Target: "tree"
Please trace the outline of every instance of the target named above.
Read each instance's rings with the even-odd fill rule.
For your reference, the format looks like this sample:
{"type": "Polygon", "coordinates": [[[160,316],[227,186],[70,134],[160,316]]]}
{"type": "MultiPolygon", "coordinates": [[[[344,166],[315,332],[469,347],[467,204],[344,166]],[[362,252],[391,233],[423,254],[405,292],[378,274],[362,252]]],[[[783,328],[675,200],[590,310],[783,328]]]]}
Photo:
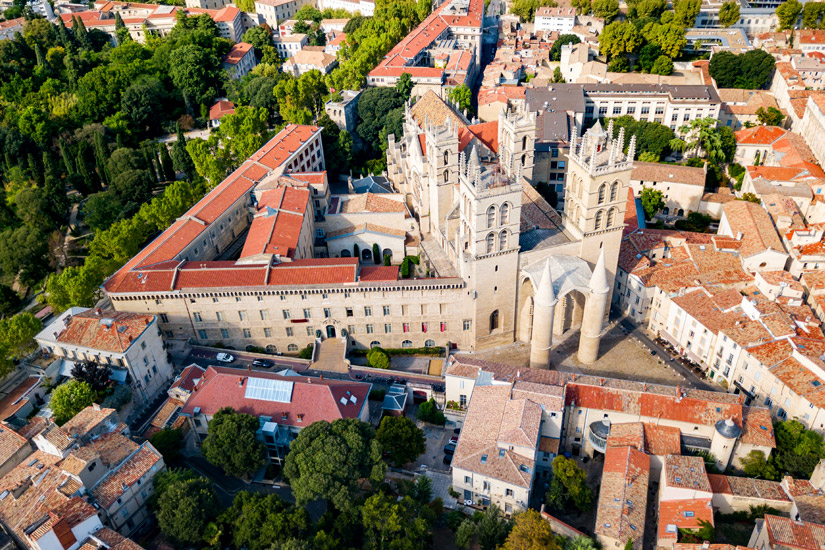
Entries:
{"type": "Polygon", "coordinates": [[[642,43],[642,39],[640,33],[632,23],[615,21],[606,26],[603,32],[599,37],[599,50],[609,58],[612,58],[627,53],[634,53],[642,43]]]}
{"type": "Polygon", "coordinates": [[[140,77],[130,86],[124,92],[121,98],[121,108],[135,129],[139,132],[154,132],[159,129],[164,107],[166,93],[162,83],[156,78],[144,75],[140,77]]]}
{"type": "Polygon", "coordinates": [[[673,131],[669,128],[657,122],[637,121],[627,114],[610,120],[614,122],[614,132],[618,132],[623,127],[625,131],[625,148],[624,152],[627,153],[631,136],[636,136],[636,149],[639,154],[643,152],[647,151],[657,154],[660,158],[668,155],[671,151],[669,143],[674,137],[673,131]]]}
{"type": "Polygon", "coordinates": [[[472,107],[471,103],[472,99],[472,92],[466,84],[461,85],[453,88],[449,91],[448,96],[451,101],[457,104],[460,111],[465,112],[472,112],[472,107]]]}
{"type": "Polygon", "coordinates": [[[369,366],[373,368],[386,369],[390,369],[390,359],[386,351],[376,345],[367,352],[367,361],[369,366]]]}
{"type": "Polygon", "coordinates": [[[536,510],[528,510],[514,516],[513,527],[502,546],[502,550],[561,550],[559,543],[552,531],[548,522],[544,520],[536,510]]]}
{"type": "Polygon", "coordinates": [[[401,76],[396,84],[395,88],[400,97],[405,101],[408,101],[411,95],[412,90],[414,86],[410,74],[405,72],[401,76]]]}
{"type": "Polygon", "coordinates": [[[46,274],[48,251],[48,239],[39,228],[23,225],[16,228],[8,228],[0,234],[0,267],[6,275],[12,278],[17,277],[22,284],[28,286],[34,284],[46,274]]]}
{"type": "Polygon", "coordinates": [[[667,0],[632,0],[627,2],[629,7],[628,16],[631,20],[642,20],[648,18],[658,19],[662,13],[666,10],[668,5],[667,0]]]}
{"type": "Polygon", "coordinates": [[[628,540],[625,545],[624,548],[624,550],[634,550],[634,542],[632,538],[628,538],[628,540]]]}
{"type": "Polygon", "coordinates": [[[597,550],[597,547],[593,539],[582,535],[574,538],[567,539],[564,545],[563,550],[597,550]]]}
{"type": "Polygon", "coordinates": [[[643,28],[642,33],[645,39],[650,43],[658,45],[662,54],[675,58],[680,55],[687,42],[685,29],[675,24],[669,24],[649,23],[643,28]]]}
{"type": "Polygon", "coordinates": [[[195,167],[189,154],[186,147],[186,140],[182,130],[179,124],[176,124],[177,139],[173,145],[171,155],[175,171],[183,172],[190,181],[195,173],[195,167]]]}
{"type": "Polygon", "coordinates": [[[394,497],[379,493],[368,498],[361,511],[365,538],[368,543],[365,547],[379,549],[388,548],[423,549],[427,547],[428,526],[423,518],[419,514],[414,502],[408,497],[403,498],[399,503],[394,497]]]}
{"type": "Polygon", "coordinates": [[[722,88],[761,89],[769,84],[775,67],[775,60],[772,55],[760,49],[749,51],[739,55],[724,51],[714,55],[709,63],[709,70],[712,77],[717,81],[717,85],[722,88]]]}
{"type": "Polygon", "coordinates": [[[638,156],[638,160],[641,162],[652,162],[654,163],[660,161],[660,156],[654,152],[650,151],[642,151],[638,156]]]}
{"type": "Polygon", "coordinates": [[[707,117],[702,119],[692,119],[689,124],[681,126],[680,131],[684,136],[684,150],[693,151],[698,157],[701,152],[704,159],[707,158],[714,163],[723,163],[732,159],[727,158],[728,153],[723,145],[722,136],[720,129],[716,127],[717,120],[711,117],[707,117]]]}
{"type": "Polygon", "coordinates": [[[808,29],[819,29],[823,28],[823,17],[825,14],[825,2],[808,2],[804,4],[803,13],[803,28],[808,29]]]}
{"type": "Polygon", "coordinates": [[[250,43],[256,50],[256,55],[260,59],[263,53],[265,47],[272,47],[272,33],[271,28],[267,25],[259,25],[251,28],[245,32],[242,38],[242,42],[250,43]]]}
{"type": "Polygon", "coordinates": [[[241,491],[235,497],[231,506],[223,515],[223,519],[231,528],[233,547],[254,550],[268,550],[274,541],[296,538],[305,539],[312,531],[312,522],[305,508],[290,505],[274,494],[267,495],[245,491],[241,491]]]}
{"type": "Polygon", "coordinates": [[[500,509],[497,505],[490,505],[484,512],[476,527],[476,534],[479,544],[483,550],[493,550],[503,543],[508,536],[512,525],[503,516],[500,509]]]}
{"type": "Polygon", "coordinates": [[[643,72],[651,72],[654,63],[661,55],[661,47],[657,44],[649,43],[641,48],[639,55],[639,63],[641,66],[643,72]]]}
{"type": "Polygon", "coordinates": [[[57,314],[73,306],[82,306],[89,307],[94,306],[103,276],[92,268],[76,267],[68,267],[58,274],[53,273],[49,276],[46,285],[47,302],[57,314]]]}
{"type": "Polygon", "coordinates": [[[476,527],[475,523],[470,519],[465,519],[459,526],[455,535],[455,543],[459,548],[467,550],[471,547],[472,542],[475,537],[476,527]]]}
{"type": "Polygon", "coordinates": [[[630,66],[628,61],[626,57],[622,55],[612,58],[608,64],[607,70],[610,72],[622,73],[630,71],[630,66]]]}
{"type": "Polygon", "coordinates": [[[719,13],[719,22],[724,27],[729,27],[738,22],[740,17],[740,10],[739,3],[733,0],[728,0],[722,4],[719,13]]]}
{"type": "Polygon", "coordinates": [[[315,422],[301,431],[292,443],[284,465],[284,474],[289,481],[298,504],[302,505],[319,498],[324,498],[339,511],[352,507],[359,480],[365,478],[378,482],[384,479],[385,466],[381,458],[380,444],[375,440],[375,430],[367,424],[354,419],[337,419],[331,423],[324,421],[315,422]]]}
{"type": "Polygon", "coordinates": [[[437,409],[437,407],[433,398],[420,404],[417,410],[416,417],[420,420],[434,424],[440,425],[444,425],[446,420],[443,413],[437,409]]]}
{"type": "Polygon", "coordinates": [[[239,413],[230,407],[224,407],[214,414],[208,425],[208,434],[202,446],[204,457],[211,463],[222,468],[227,474],[240,477],[247,476],[261,468],[266,462],[263,444],[257,440],[256,433],[260,426],[258,420],[253,416],[243,413],[239,413]]]}
{"type": "Polygon", "coordinates": [[[696,17],[700,11],[701,5],[701,0],[677,0],[673,3],[674,9],[674,23],[682,28],[690,28],[694,26],[696,17]]]}
{"type": "Polygon", "coordinates": [[[823,448],[823,436],[816,432],[806,429],[802,423],[797,420],[782,421],[774,424],[774,432],[777,446],[772,458],[773,463],[780,472],[798,478],[808,479],[819,460],[825,456],[825,448],[823,448]]]}
{"type": "Polygon", "coordinates": [[[665,206],[663,193],[659,190],[646,187],[642,189],[640,196],[646,219],[648,220],[652,219],[655,214],[665,206]]]}
{"type": "Polygon", "coordinates": [[[159,497],[156,515],[160,529],[166,536],[181,544],[196,544],[201,542],[207,525],[218,513],[219,505],[212,482],[203,477],[173,482],[165,488],[159,497]]]}
{"type": "Polygon", "coordinates": [[[95,399],[95,392],[88,383],[81,381],[72,379],[58,386],[52,393],[50,404],[50,408],[54,416],[55,423],[59,425],[63,425],[83,409],[93,404],[95,399]]]}
{"type": "Polygon", "coordinates": [[[4,315],[9,315],[19,307],[21,300],[17,292],[7,285],[0,284],[0,312],[4,315]]]}
{"type": "Polygon", "coordinates": [[[547,6],[551,7],[555,7],[559,4],[554,0],[514,0],[510,8],[511,13],[518,16],[522,22],[533,22],[535,18],[535,13],[539,7],[547,6]]]}
{"type": "Polygon", "coordinates": [[[772,126],[779,126],[785,117],[783,113],[778,109],[774,107],[768,107],[767,111],[763,107],[759,107],[756,112],[758,119],[763,125],[772,126]]]}
{"type": "Polygon", "coordinates": [[[74,363],[71,372],[71,377],[78,381],[85,382],[96,392],[100,392],[108,386],[111,374],[111,370],[106,364],[99,364],[93,361],[79,361],[74,363]]]}
{"type": "Polygon", "coordinates": [[[180,428],[174,429],[162,429],[151,436],[150,441],[153,446],[160,452],[167,464],[177,459],[181,454],[181,450],[184,445],[183,434],[180,428]]]}
{"type": "Polygon", "coordinates": [[[562,74],[560,67],[556,67],[554,70],[552,82],[555,83],[564,83],[566,82],[562,74]]]}
{"type": "Polygon", "coordinates": [[[218,93],[221,70],[220,60],[215,53],[207,49],[191,44],[179,47],[172,51],[169,57],[169,74],[174,84],[182,93],[188,105],[209,104],[218,93]]]}
{"type": "Polygon", "coordinates": [[[586,473],[576,464],[575,460],[569,459],[562,456],[557,456],[552,463],[553,475],[553,479],[558,481],[564,489],[565,493],[565,498],[571,500],[574,506],[581,511],[586,512],[592,507],[593,494],[591,489],[586,483],[586,473]]]}
{"type": "Polygon", "coordinates": [[[663,55],[656,60],[651,68],[651,73],[655,74],[664,75],[668,75],[672,74],[674,67],[673,62],[670,57],[663,55]]]}
{"type": "Polygon", "coordinates": [[[34,337],[42,328],[42,322],[28,311],[0,320],[0,377],[4,378],[15,369],[14,361],[21,359],[33,352],[36,348],[34,337]]]}
{"type": "Polygon", "coordinates": [[[572,44],[573,45],[581,43],[581,41],[577,35],[569,34],[562,34],[552,45],[549,55],[553,61],[560,61],[561,57],[561,50],[564,45],[572,44]]]}
{"type": "Polygon", "coordinates": [[[604,18],[606,24],[611,22],[619,13],[619,7],[618,0],[592,0],[592,9],[595,16],[604,18]]]}
{"type": "Polygon", "coordinates": [[[158,143],[160,166],[164,181],[173,181],[176,179],[176,175],[173,162],[169,153],[169,151],[166,145],[162,143],[158,143]]]}
{"type": "Polygon", "coordinates": [[[778,476],[776,469],[767,459],[764,452],[759,450],[751,450],[748,455],[740,460],[742,469],[746,476],[751,477],[769,480],[776,480],[778,476]]]}
{"type": "Polygon", "coordinates": [[[383,418],[376,433],[376,437],[388,459],[398,467],[411,462],[426,451],[426,439],[422,430],[417,427],[414,422],[406,417],[387,416],[383,418]]]}
{"type": "Polygon", "coordinates": [[[802,4],[797,0],[787,0],[776,8],[775,12],[779,20],[780,24],[779,30],[781,31],[794,28],[803,9],[802,4]]]}
{"type": "MultiPolygon", "coordinates": [[[[357,133],[368,145],[369,151],[374,153],[380,151],[382,146],[381,137],[381,132],[386,126],[390,112],[397,111],[403,115],[404,100],[394,88],[370,87],[361,93],[357,108],[358,114],[357,133]]],[[[402,134],[396,134],[396,139],[400,138],[402,134]]]]}

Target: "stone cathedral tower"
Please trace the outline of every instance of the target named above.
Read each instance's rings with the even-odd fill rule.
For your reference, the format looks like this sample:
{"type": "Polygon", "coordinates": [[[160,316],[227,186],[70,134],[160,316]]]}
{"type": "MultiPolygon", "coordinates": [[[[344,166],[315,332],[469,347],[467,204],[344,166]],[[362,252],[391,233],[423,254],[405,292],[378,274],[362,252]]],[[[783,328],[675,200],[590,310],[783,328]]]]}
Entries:
{"type": "Polygon", "coordinates": [[[624,129],[620,130],[617,137],[613,137],[613,124],[611,120],[606,132],[598,122],[585,133],[580,141],[573,135],[569,156],[564,223],[565,229],[581,241],[580,257],[594,267],[603,253],[609,304],[616,272],[627,204],[629,184],[635,153],[635,135],[631,138],[627,154],[623,154],[624,144],[624,129]]]}

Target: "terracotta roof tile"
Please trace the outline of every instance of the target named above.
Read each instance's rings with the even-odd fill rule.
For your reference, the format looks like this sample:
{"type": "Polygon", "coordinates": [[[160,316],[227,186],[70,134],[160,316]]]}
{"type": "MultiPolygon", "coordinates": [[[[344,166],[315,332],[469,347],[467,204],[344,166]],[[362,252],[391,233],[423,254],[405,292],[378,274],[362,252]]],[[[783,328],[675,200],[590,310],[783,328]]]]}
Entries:
{"type": "Polygon", "coordinates": [[[606,450],[596,517],[595,534],[623,541],[631,539],[640,547],[644,532],[648,488],[650,473],[650,459],[645,453],[634,448],[626,447],[611,447],[606,450]]]}
{"type": "Polygon", "coordinates": [[[127,489],[133,485],[146,474],[157,469],[158,465],[162,465],[162,457],[147,441],[136,451],[131,454],[117,469],[111,472],[92,488],[91,493],[100,505],[104,508],[109,508],[127,489]]]}
{"type": "Polygon", "coordinates": [[[700,521],[706,521],[714,525],[712,499],[693,499],[691,500],[661,501],[659,505],[659,511],[658,518],[659,522],[658,539],[671,539],[675,542],[678,535],[678,529],[700,529],[700,521]]]}
{"type": "Polygon", "coordinates": [[[771,546],[775,548],[779,546],[809,550],[820,550],[825,544],[825,526],[803,521],[796,522],[788,518],[766,514],[764,518],[765,526],[771,546]]]}

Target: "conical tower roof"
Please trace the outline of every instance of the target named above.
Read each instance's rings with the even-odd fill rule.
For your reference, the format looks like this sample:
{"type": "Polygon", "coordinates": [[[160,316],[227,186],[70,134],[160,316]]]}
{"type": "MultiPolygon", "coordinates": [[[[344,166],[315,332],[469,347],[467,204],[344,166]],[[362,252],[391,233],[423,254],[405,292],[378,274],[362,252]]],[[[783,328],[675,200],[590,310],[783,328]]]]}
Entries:
{"type": "Polygon", "coordinates": [[[545,263],[540,280],[539,279],[537,292],[535,298],[535,305],[543,307],[551,307],[555,305],[557,301],[553,287],[553,284],[550,267],[550,262],[548,258],[545,263]]]}
{"type": "Polygon", "coordinates": [[[609,288],[607,281],[607,274],[604,254],[604,250],[602,249],[592,275],[589,285],[589,287],[592,292],[603,293],[607,292],[609,288]]]}

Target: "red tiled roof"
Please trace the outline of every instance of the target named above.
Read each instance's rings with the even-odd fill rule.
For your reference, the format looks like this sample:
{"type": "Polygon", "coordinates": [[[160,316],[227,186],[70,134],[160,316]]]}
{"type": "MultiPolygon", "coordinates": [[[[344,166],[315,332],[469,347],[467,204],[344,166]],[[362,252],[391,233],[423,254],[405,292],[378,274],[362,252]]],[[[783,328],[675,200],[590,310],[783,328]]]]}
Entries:
{"type": "Polygon", "coordinates": [[[209,114],[210,120],[220,120],[225,116],[231,114],[235,114],[235,105],[233,102],[226,100],[221,100],[216,102],[210,107],[209,114]]]}
{"type": "Polygon", "coordinates": [[[179,388],[184,391],[191,391],[195,385],[203,376],[205,372],[204,368],[194,364],[185,368],[180,375],[172,384],[169,389],[179,388]]]}
{"type": "Polygon", "coordinates": [[[609,447],[605,453],[595,529],[595,534],[626,541],[631,538],[640,547],[644,529],[650,468],[650,457],[641,451],[631,447],[609,447]]]}
{"type": "Polygon", "coordinates": [[[390,281],[394,281],[398,279],[398,266],[362,266],[359,275],[359,280],[363,282],[390,281]]]}
{"type": "Polygon", "coordinates": [[[745,145],[768,145],[773,143],[788,133],[788,131],[779,127],[773,126],[759,126],[751,128],[746,128],[735,132],[735,138],[738,144],[745,145]]]}
{"type": "Polygon", "coordinates": [[[219,10],[212,19],[217,23],[224,22],[230,22],[234,21],[236,17],[238,17],[241,12],[240,9],[234,6],[226,6],[219,10]]]}
{"type": "Polygon", "coordinates": [[[258,203],[258,211],[251,224],[240,257],[254,256],[260,254],[273,254],[293,258],[300,240],[305,217],[310,199],[309,189],[283,186],[275,189],[264,191],[258,203]]]}
{"type": "Polygon", "coordinates": [[[251,44],[243,42],[233,44],[228,53],[223,58],[222,62],[232,65],[236,65],[254,48],[251,44]]]}
{"type": "Polygon", "coordinates": [[[119,353],[125,353],[134,341],[138,339],[155,319],[155,315],[121,312],[110,310],[100,311],[96,309],[91,309],[73,316],[66,327],[58,334],[57,341],[64,344],[73,345],[98,350],[119,353]]]}
{"type": "Polygon", "coordinates": [[[317,421],[331,421],[341,418],[358,418],[367,400],[370,385],[365,383],[281,375],[265,372],[255,372],[253,376],[242,370],[220,367],[209,367],[201,381],[188,399],[181,412],[185,415],[191,415],[197,406],[203,415],[212,416],[222,407],[232,407],[238,412],[250,414],[256,417],[269,416],[279,424],[298,427],[307,426],[317,421]],[[244,397],[250,378],[256,378],[294,383],[289,402],[276,402],[244,397]]]}
{"type": "Polygon", "coordinates": [[[764,519],[765,528],[772,548],[778,546],[808,550],[820,550],[825,544],[825,526],[804,521],[794,521],[788,518],[765,514],[764,519]]]}
{"type": "Polygon", "coordinates": [[[108,508],[130,487],[154,468],[157,469],[158,464],[162,462],[162,457],[149,442],[144,442],[137,451],[133,454],[115,470],[111,472],[92,489],[91,493],[102,507],[108,508]]]}
{"type": "Polygon", "coordinates": [[[676,540],[678,536],[678,529],[697,529],[701,528],[700,521],[706,521],[713,525],[713,510],[710,499],[692,499],[690,500],[660,501],[658,518],[659,522],[658,538],[676,540]]]}

